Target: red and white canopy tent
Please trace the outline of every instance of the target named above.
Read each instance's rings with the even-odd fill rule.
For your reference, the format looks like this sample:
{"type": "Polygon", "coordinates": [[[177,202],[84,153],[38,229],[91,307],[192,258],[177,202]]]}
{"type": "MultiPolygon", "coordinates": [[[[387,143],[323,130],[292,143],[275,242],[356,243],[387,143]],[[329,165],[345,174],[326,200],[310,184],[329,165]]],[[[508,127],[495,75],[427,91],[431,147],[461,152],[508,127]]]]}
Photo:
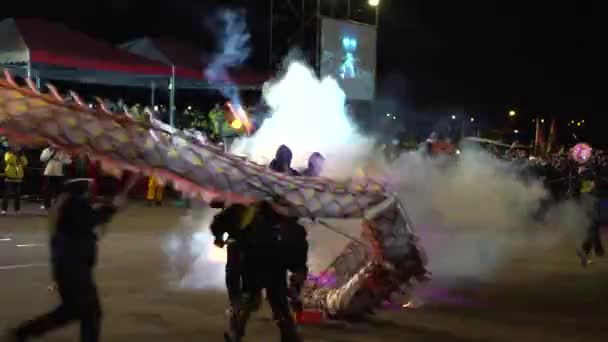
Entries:
{"type": "Polygon", "coordinates": [[[216,88],[224,84],[229,84],[236,87],[241,90],[260,90],[265,82],[269,78],[268,75],[254,73],[246,69],[233,69],[228,71],[228,79],[211,79],[204,73],[211,58],[202,51],[202,50],[190,44],[178,42],[172,39],[143,37],[120,45],[121,48],[132,53],[166,65],[171,67],[173,72],[172,84],[176,85],[170,88],[170,105],[173,109],[176,88],[187,89],[203,89],[216,88]]]}
{"type": "Polygon", "coordinates": [[[245,68],[233,69],[228,71],[228,75],[229,79],[211,79],[205,75],[205,69],[212,58],[202,50],[191,44],[176,41],[172,39],[143,37],[120,45],[120,48],[124,49],[132,53],[166,65],[174,68],[177,87],[182,88],[198,89],[211,88],[223,83],[229,83],[234,85],[241,89],[260,89],[269,76],[261,73],[255,73],[245,68]]]}
{"type": "Polygon", "coordinates": [[[143,87],[149,87],[155,81],[167,82],[172,74],[171,68],[164,64],[149,60],[116,48],[108,43],[71,30],[64,25],[37,19],[17,19],[9,18],[0,22],[0,66],[13,69],[20,73],[24,71],[28,77],[34,77],[39,81],[40,77],[51,79],[112,85],[143,87]]]}

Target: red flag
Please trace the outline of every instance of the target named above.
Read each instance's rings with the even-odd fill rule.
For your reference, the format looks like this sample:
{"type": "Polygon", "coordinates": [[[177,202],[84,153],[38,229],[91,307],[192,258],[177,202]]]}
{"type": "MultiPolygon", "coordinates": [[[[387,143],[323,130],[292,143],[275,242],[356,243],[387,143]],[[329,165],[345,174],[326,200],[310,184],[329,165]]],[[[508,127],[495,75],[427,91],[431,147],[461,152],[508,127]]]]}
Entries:
{"type": "Polygon", "coordinates": [[[548,140],[546,153],[548,156],[551,152],[553,148],[556,143],[556,121],[553,117],[551,123],[548,140]]]}
{"type": "Polygon", "coordinates": [[[536,121],[536,129],[534,151],[536,156],[540,156],[544,151],[545,142],[544,135],[542,131],[541,120],[537,118],[536,121]]]}

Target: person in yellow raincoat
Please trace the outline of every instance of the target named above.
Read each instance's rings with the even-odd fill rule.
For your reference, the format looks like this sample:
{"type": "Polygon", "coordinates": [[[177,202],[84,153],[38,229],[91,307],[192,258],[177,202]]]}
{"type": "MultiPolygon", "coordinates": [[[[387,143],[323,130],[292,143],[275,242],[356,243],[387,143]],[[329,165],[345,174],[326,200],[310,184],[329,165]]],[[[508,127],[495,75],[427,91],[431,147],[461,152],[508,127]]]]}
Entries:
{"type": "Polygon", "coordinates": [[[14,146],[4,154],[5,168],[4,172],[5,174],[5,185],[3,194],[1,215],[6,215],[8,210],[9,198],[12,195],[14,199],[14,210],[17,215],[20,211],[21,207],[21,187],[24,176],[24,170],[28,163],[27,159],[21,150],[19,146],[14,146]]]}
{"type": "Polygon", "coordinates": [[[159,184],[159,183],[155,177],[151,176],[150,176],[148,181],[147,200],[151,203],[153,202],[158,206],[162,205],[162,203],[164,192],[164,186],[159,184]]]}

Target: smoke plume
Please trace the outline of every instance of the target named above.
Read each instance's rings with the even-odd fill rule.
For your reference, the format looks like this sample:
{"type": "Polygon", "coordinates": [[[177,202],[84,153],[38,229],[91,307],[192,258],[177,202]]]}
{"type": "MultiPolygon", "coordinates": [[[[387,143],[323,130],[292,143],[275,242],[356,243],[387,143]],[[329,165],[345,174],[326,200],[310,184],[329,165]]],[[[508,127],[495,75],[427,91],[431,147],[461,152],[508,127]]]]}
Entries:
{"type": "MultiPolygon", "coordinates": [[[[463,278],[490,278],[515,257],[542,253],[565,238],[571,238],[589,222],[583,205],[572,202],[554,204],[546,209],[544,217],[536,215],[549,194],[538,181],[522,179],[518,168],[481,150],[464,149],[457,160],[430,159],[417,152],[405,152],[394,162],[386,163],[372,147],[373,140],[359,133],[349,119],[345,109],[345,94],[332,78],[317,79],[312,70],[302,63],[292,62],[280,79],[270,82],[264,90],[264,97],[271,109],[271,116],[252,137],[241,139],[233,144],[233,153],[248,155],[250,159],[267,164],[273,157],[278,146],[285,144],[293,150],[295,167],[304,167],[310,153],[317,151],[326,156],[328,168],[323,175],[340,180],[349,177],[357,166],[371,161],[379,171],[374,177],[383,177],[394,187],[410,216],[427,252],[434,277],[460,283],[463,278]]],[[[183,286],[223,288],[223,262],[217,258],[207,228],[213,213],[207,210],[196,221],[192,230],[185,239],[187,247],[176,250],[195,250],[198,258],[182,271],[192,283],[181,282],[183,286]]],[[[311,271],[316,272],[322,270],[339,254],[349,239],[324,227],[306,224],[309,231],[311,271]]],[[[345,234],[358,238],[361,224],[355,220],[334,220],[328,223],[345,234]]]]}
{"type": "Polygon", "coordinates": [[[238,88],[232,81],[229,73],[229,69],[239,66],[247,60],[251,52],[250,41],[251,37],[248,31],[246,19],[244,12],[224,9],[209,20],[208,25],[215,32],[217,41],[219,46],[218,52],[214,55],[205,72],[206,77],[211,80],[215,80],[220,82],[212,82],[224,96],[237,106],[241,105],[238,88]]]}
{"type": "Polygon", "coordinates": [[[286,69],[281,78],[267,83],[263,91],[263,98],[270,108],[271,115],[253,136],[240,139],[233,144],[232,153],[244,155],[257,162],[268,164],[274,157],[277,149],[282,143],[291,148],[294,156],[293,163],[296,168],[306,167],[309,156],[314,152],[320,152],[326,159],[324,175],[341,178],[351,174],[354,170],[353,162],[359,163],[370,154],[371,140],[362,136],[348,117],[345,105],[346,97],[336,80],[329,77],[318,79],[312,69],[303,63],[292,61],[286,69]]]}

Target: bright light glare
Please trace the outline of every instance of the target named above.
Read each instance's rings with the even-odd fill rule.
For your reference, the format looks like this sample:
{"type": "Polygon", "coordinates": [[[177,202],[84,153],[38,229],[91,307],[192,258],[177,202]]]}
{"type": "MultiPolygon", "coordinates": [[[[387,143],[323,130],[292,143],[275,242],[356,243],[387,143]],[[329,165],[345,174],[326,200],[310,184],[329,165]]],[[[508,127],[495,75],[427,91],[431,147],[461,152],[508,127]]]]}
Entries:
{"type": "Polygon", "coordinates": [[[233,129],[238,130],[243,126],[242,122],[238,119],[236,119],[232,121],[231,124],[230,124],[233,129]]]}
{"type": "Polygon", "coordinates": [[[472,116],[470,119],[471,122],[474,122],[475,120],[472,116]]]}
{"type": "Polygon", "coordinates": [[[387,113],[386,116],[389,117],[392,115],[389,113],[387,113]]]}
{"type": "Polygon", "coordinates": [[[375,7],[379,5],[380,1],[381,0],[368,0],[368,4],[371,6],[375,7]]]}
{"type": "Polygon", "coordinates": [[[452,120],[455,120],[457,118],[455,117],[457,116],[453,115],[451,116],[452,120]]]}
{"type": "Polygon", "coordinates": [[[158,111],[159,110],[159,106],[157,105],[154,106],[154,111],[158,111]]]}
{"type": "Polygon", "coordinates": [[[227,253],[225,248],[220,248],[214,246],[214,247],[210,248],[207,256],[208,260],[214,263],[225,263],[227,260],[227,253]]]}
{"type": "Polygon", "coordinates": [[[546,121],[543,119],[541,119],[541,123],[544,123],[546,121]]]}
{"type": "Polygon", "coordinates": [[[513,110],[512,110],[510,111],[509,112],[509,116],[515,116],[516,114],[517,113],[513,110]]]}
{"type": "Polygon", "coordinates": [[[188,110],[192,110],[192,106],[188,106],[187,108],[188,110]]]}
{"type": "Polygon", "coordinates": [[[517,129],[513,131],[515,134],[518,134],[519,132],[517,129]]]}

